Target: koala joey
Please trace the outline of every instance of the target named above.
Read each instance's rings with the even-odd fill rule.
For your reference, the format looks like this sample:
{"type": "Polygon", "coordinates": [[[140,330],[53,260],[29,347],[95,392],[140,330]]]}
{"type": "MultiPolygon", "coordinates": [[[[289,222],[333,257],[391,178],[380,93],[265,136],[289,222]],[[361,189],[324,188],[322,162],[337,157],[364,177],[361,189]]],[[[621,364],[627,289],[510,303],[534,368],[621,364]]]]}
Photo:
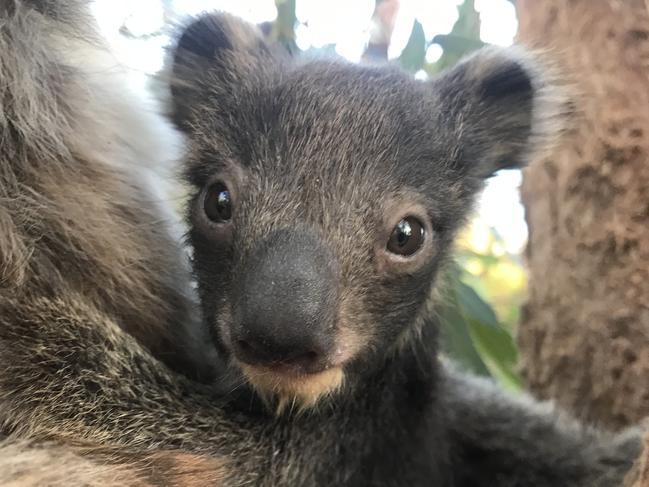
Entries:
{"type": "Polygon", "coordinates": [[[541,69],[521,50],[484,49],[431,81],[420,82],[393,68],[354,65],[338,61],[289,59],[265,43],[251,27],[226,15],[206,15],[188,26],[178,41],[173,64],[173,120],[190,139],[185,174],[194,191],[187,211],[203,316],[222,352],[252,391],[244,409],[256,397],[279,416],[265,427],[262,442],[270,444],[263,485],[409,485],[500,486],[615,485],[629,467],[638,449],[637,432],[613,439],[559,419],[545,406],[505,397],[487,384],[463,376],[439,364],[434,314],[436,278],[484,180],[499,169],[519,166],[539,154],[561,127],[562,100],[541,69]]]}
{"type": "Polygon", "coordinates": [[[172,372],[155,359],[151,348],[134,330],[163,317],[174,302],[162,296],[161,305],[120,308],[119,304],[144,302],[163,287],[137,276],[170,276],[160,228],[139,211],[149,199],[139,194],[124,175],[128,165],[107,164],[123,154],[137,156],[141,137],[118,119],[102,119],[122,107],[113,85],[96,81],[82,63],[63,62],[72,42],[94,37],[77,29],[85,2],[15,1],[1,8],[2,63],[17,68],[2,71],[3,100],[14,100],[3,113],[1,228],[3,268],[20,261],[31,265],[6,276],[32,276],[31,287],[0,288],[0,434],[12,436],[1,451],[19,455],[51,462],[60,447],[65,454],[64,482],[76,461],[86,474],[94,468],[119,466],[119,478],[146,478],[147,485],[371,486],[609,486],[619,483],[639,451],[638,431],[613,434],[588,429],[528,399],[507,397],[488,382],[472,378],[439,363],[432,291],[452,242],[485,178],[498,169],[527,162],[553,136],[558,106],[549,83],[525,54],[516,50],[485,49],[434,80],[419,82],[393,68],[357,66],[337,61],[289,59],[266,44],[252,27],[224,14],[204,15],[184,29],[174,50],[172,72],[172,119],[187,137],[186,175],[194,193],[187,207],[203,320],[230,367],[232,388],[226,395],[172,372]],[[142,260],[111,256],[125,244],[146,253],[142,260]],[[19,250],[29,244],[19,260],[8,260],[5,249],[19,250]],[[99,111],[88,103],[108,101],[99,111]]]}

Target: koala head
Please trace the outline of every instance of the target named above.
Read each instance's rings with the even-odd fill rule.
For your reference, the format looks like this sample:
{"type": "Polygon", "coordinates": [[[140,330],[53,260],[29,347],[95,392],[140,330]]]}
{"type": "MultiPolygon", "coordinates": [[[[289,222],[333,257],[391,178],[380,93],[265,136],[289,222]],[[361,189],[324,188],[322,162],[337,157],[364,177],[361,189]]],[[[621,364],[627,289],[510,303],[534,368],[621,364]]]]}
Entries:
{"type": "Polygon", "coordinates": [[[558,109],[549,86],[533,63],[521,51],[487,48],[438,77],[424,83],[392,67],[361,66],[339,61],[291,59],[267,45],[253,27],[226,14],[203,15],[184,30],[174,51],[172,92],[174,121],[189,139],[185,174],[194,192],[188,207],[196,274],[205,318],[220,346],[262,396],[309,405],[367,376],[399,345],[412,336],[429,304],[436,275],[483,182],[498,169],[521,165],[535,155],[556,130],[552,120],[558,109]]]}

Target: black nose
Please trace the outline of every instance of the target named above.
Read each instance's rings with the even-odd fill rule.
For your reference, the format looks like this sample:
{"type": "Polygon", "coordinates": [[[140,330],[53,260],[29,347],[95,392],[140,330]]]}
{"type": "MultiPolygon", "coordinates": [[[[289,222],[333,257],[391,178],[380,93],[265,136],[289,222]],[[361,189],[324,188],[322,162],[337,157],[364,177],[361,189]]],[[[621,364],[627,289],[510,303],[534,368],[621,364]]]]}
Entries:
{"type": "Polygon", "coordinates": [[[329,354],[334,344],[334,334],[337,294],[335,262],[330,253],[317,236],[309,231],[298,228],[277,231],[258,245],[239,273],[238,298],[231,336],[234,354],[244,363],[289,369],[307,373],[314,373],[327,368],[329,354]]]}

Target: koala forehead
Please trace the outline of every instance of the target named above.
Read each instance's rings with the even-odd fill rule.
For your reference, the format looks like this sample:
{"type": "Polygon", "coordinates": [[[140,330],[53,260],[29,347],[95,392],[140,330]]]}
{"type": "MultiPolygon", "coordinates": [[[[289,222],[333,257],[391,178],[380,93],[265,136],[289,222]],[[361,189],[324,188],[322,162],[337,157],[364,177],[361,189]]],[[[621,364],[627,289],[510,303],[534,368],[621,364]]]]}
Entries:
{"type": "Polygon", "coordinates": [[[446,128],[437,126],[430,115],[435,109],[435,101],[426,90],[423,84],[396,70],[319,61],[312,61],[273,70],[259,70],[232,87],[228,102],[219,96],[220,86],[209,87],[195,122],[200,127],[194,140],[201,164],[198,176],[219,169],[224,162],[239,165],[260,177],[281,180],[285,183],[292,179],[306,185],[303,172],[308,170],[309,181],[345,179],[352,178],[357,185],[366,180],[376,187],[384,184],[394,190],[406,186],[423,190],[429,180],[439,182],[447,176],[446,163],[453,157],[455,141],[452,137],[445,137],[446,128]]]}

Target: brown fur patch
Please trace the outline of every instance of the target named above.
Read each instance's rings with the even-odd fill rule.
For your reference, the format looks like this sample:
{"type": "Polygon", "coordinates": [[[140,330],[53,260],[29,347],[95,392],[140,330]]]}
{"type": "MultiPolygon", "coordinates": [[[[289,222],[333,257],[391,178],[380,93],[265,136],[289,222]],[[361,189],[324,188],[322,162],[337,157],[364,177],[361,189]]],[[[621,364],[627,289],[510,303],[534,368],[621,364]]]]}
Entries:
{"type": "Polygon", "coordinates": [[[362,301],[362,296],[355,295],[346,290],[341,298],[341,303],[338,316],[337,335],[336,339],[337,345],[336,355],[334,359],[338,365],[351,360],[370,346],[373,339],[371,327],[357,325],[372,319],[366,313],[362,301]]]}
{"type": "Polygon", "coordinates": [[[249,382],[265,400],[270,401],[276,398],[276,414],[280,414],[288,408],[292,411],[295,407],[301,412],[316,405],[321,398],[333,393],[342,386],[344,379],[344,373],[341,367],[334,367],[317,374],[289,376],[281,375],[260,368],[242,364],[242,369],[249,382]]]}
{"type": "Polygon", "coordinates": [[[128,452],[121,449],[83,445],[63,445],[52,443],[32,443],[25,441],[7,441],[0,448],[0,484],[9,487],[45,486],[58,487],[73,485],[92,487],[116,487],[120,486],[151,487],[157,486],[180,487],[218,486],[226,476],[226,470],[224,462],[208,456],[179,451],[128,452]]]}
{"type": "Polygon", "coordinates": [[[159,479],[159,485],[167,485],[189,487],[201,487],[207,485],[213,486],[218,485],[226,476],[226,468],[223,461],[208,456],[179,451],[170,451],[166,452],[158,452],[145,457],[150,465],[154,480],[159,479]]]}
{"type": "Polygon", "coordinates": [[[86,486],[91,487],[98,486],[114,487],[127,485],[137,487],[143,487],[152,485],[144,480],[136,471],[124,465],[114,465],[102,464],[91,459],[82,457],[72,448],[56,445],[33,445],[26,442],[7,443],[0,450],[0,484],[6,487],[17,487],[40,486],[60,487],[72,485],[86,486]]]}
{"type": "Polygon", "coordinates": [[[644,442],[644,449],[640,457],[636,462],[633,469],[626,478],[625,485],[632,487],[649,487],[649,435],[646,435],[644,442]]]}

